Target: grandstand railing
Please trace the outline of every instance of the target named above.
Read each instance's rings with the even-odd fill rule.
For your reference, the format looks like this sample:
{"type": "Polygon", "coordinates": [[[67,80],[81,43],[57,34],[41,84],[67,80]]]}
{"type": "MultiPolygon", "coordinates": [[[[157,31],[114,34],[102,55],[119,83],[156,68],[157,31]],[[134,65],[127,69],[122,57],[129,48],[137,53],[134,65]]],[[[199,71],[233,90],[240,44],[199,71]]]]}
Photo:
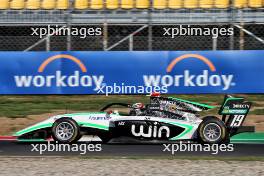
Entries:
{"type": "Polygon", "coordinates": [[[69,11],[33,11],[35,12],[24,10],[26,11],[16,11],[12,10],[4,11],[0,11],[0,24],[63,24],[67,23],[67,20],[70,20],[72,24],[101,24],[105,22],[115,24],[144,24],[150,21],[155,24],[185,24],[190,23],[194,24],[205,23],[227,23],[231,22],[258,23],[264,23],[264,11],[244,10],[238,10],[234,9],[232,10],[227,10],[205,11],[207,12],[196,10],[198,11],[181,10],[183,11],[167,11],[163,12],[149,11],[118,11],[120,12],[107,11],[87,11],[84,13],[76,13],[69,11]]]}
{"type": "Polygon", "coordinates": [[[264,23],[264,0],[1,0],[0,7],[0,23],[5,24],[12,24],[17,23],[21,24],[32,23],[52,23],[61,24],[70,18],[70,21],[74,24],[86,23],[93,24],[98,24],[103,22],[112,23],[146,23],[150,21],[155,24],[182,23],[210,23],[215,22],[219,23],[238,22],[246,22],[264,23]]]}

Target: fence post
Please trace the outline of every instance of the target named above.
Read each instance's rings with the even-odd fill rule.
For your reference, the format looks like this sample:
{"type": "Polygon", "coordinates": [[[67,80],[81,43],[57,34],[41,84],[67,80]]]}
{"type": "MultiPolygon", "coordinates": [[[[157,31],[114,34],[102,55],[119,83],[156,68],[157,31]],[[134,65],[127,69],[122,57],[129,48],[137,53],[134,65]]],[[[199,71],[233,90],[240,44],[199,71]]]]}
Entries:
{"type": "Polygon", "coordinates": [[[108,27],[107,22],[104,22],[103,27],[103,50],[106,51],[108,47],[108,27]]]}
{"type": "Polygon", "coordinates": [[[130,35],[129,40],[129,51],[133,51],[133,35],[130,35]]]}
{"type": "Polygon", "coordinates": [[[243,24],[244,25],[243,21],[240,25],[241,25],[240,32],[239,46],[240,51],[241,50],[244,50],[244,31],[242,29],[244,28],[243,24]]]}
{"type": "Polygon", "coordinates": [[[218,39],[217,41],[218,38],[212,38],[213,40],[213,48],[212,48],[215,52],[217,49],[217,43],[218,39]]]}
{"type": "Polygon", "coordinates": [[[153,46],[152,45],[153,40],[152,31],[153,33],[152,28],[152,14],[153,4],[153,0],[150,0],[150,8],[148,10],[148,50],[151,51],[153,46]]]}
{"type": "MultiPolygon", "coordinates": [[[[71,34],[70,34],[68,35],[67,36],[67,51],[71,51],[71,34]]],[[[70,31],[71,29],[71,27],[68,23],[67,26],[69,29],[70,31]]]]}
{"type": "Polygon", "coordinates": [[[46,51],[50,51],[50,36],[48,35],[46,39],[46,51]]]}
{"type": "MultiPolygon", "coordinates": [[[[231,20],[230,23],[230,27],[234,29],[235,15],[235,11],[234,4],[233,0],[231,2],[231,8],[230,6],[231,13],[230,11],[231,15],[231,19],[230,17],[231,20]]],[[[229,46],[229,50],[234,50],[234,34],[232,35],[230,35],[229,46]]]]}
{"type": "Polygon", "coordinates": [[[71,32],[72,18],[71,14],[72,10],[73,9],[70,9],[66,12],[67,16],[66,21],[67,19],[66,23],[67,22],[66,26],[70,32],[70,33],[67,34],[67,40],[66,38],[67,42],[67,51],[71,51],[71,32]]]}

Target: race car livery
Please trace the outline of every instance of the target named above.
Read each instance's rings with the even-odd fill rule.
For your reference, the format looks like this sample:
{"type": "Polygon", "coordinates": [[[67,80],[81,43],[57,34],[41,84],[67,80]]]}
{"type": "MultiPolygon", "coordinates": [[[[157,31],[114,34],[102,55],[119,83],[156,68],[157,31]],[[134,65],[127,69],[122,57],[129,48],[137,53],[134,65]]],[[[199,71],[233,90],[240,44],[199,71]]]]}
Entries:
{"type": "Polygon", "coordinates": [[[51,117],[39,123],[19,131],[14,134],[20,141],[29,140],[44,140],[52,138],[56,141],[63,143],[71,143],[76,142],[84,135],[97,135],[105,144],[113,139],[122,139],[122,141],[150,142],[157,141],[161,142],[183,140],[190,140],[201,143],[224,143],[229,142],[229,138],[234,135],[243,131],[243,123],[251,107],[251,103],[244,101],[244,98],[233,97],[229,95],[225,96],[224,102],[220,108],[218,114],[223,116],[221,120],[215,116],[210,116],[200,117],[199,112],[212,109],[217,107],[172,97],[162,97],[157,93],[153,93],[150,97],[150,103],[146,105],[142,103],[129,104],[123,103],[112,103],[107,105],[98,112],[77,113],[58,115],[51,117]],[[113,108],[117,106],[130,109],[126,113],[122,113],[113,108]]]}

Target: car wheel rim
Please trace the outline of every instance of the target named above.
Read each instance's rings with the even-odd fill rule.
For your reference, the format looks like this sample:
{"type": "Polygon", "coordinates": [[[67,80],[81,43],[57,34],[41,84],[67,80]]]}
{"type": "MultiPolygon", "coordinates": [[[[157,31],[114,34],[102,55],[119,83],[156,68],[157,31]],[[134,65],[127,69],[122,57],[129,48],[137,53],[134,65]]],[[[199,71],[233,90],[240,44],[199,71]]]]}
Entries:
{"type": "Polygon", "coordinates": [[[63,122],[59,124],[56,128],[56,135],[58,139],[65,141],[71,139],[74,134],[74,129],[73,125],[67,122],[63,122]]]}
{"type": "Polygon", "coordinates": [[[207,141],[214,142],[218,140],[221,136],[221,127],[218,125],[214,123],[211,123],[207,124],[204,128],[204,132],[203,130],[204,136],[205,137],[207,141]]]}

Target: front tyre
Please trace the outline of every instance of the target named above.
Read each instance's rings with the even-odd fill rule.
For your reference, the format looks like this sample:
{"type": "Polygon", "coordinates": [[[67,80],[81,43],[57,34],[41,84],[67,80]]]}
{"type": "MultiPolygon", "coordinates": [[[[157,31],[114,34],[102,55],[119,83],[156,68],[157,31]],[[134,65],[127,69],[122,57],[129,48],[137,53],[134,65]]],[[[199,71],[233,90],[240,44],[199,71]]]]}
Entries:
{"type": "Polygon", "coordinates": [[[75,121],[69,118],[62,118],[58,120],[53,124],[52,131],[52,135],[54,140],[63,143],[70,143],[77,142],[80,137],[80,131],[79,127],[75,121]]]}
{"type": "Polygon", "coordinates": [[[199,124],[198,130],[198,134],[199,142],[204,143],[212,144],[216,144],[225,143],[229,137],[229,136],[228,132],[224,123],[216,117],[212,116],[208,116],[206,117],[205,117],[200,125],[199,124]]]}

